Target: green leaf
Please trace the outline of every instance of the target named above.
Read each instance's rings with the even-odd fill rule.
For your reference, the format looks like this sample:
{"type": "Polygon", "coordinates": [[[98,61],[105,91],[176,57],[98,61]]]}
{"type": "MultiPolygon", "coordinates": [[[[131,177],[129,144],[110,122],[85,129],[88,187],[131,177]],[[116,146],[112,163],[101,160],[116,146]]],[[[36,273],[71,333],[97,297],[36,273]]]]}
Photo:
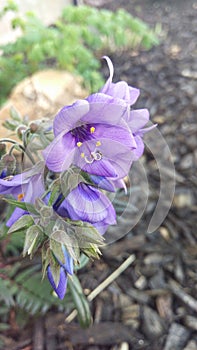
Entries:
{"type": "Polygon", "coordinates": [[[28,211],[36,215],[39,215],[38,211],[34,208],[36,207],[30,203],[26,202],[21,202],[13,199],[3,198],[1,198],[5,201],[10,204],[15,206],[16,207],[20,208],[26,211],[28,211]]]}
{"type": "Polygon", "coordinates": [[[34,222],[34,221],[31,215],[25,215],[21,216],[10,228],[9,227],[8,234],[25,229],[31,226],[34,222]]]}
{"type": "Polygon", "coordinates": [[[4,323],[0,323],[0,331],[5,331],[9,329],[10,329],[11,326],[8,324],[4,323]]]}
{"type": "Polygon", "coordinates": [[[86,265],[89,261],[89,259],[86,255],[82,253],[80,256],[80,257],[79,261],[77,265],[75,265],[75,270],[77,271],[81,269],[86,266],[86,265]]]}
{"type": "Polygon", "coordinates": [[[9,280],[4,279],[0,278],[0,300],[3,300],[7,306],[11,307],[16,304],[15,303],[12,293],[11,288],[10,290],[9,280]]]}
{"type": "Polygon", "coordinates": [[[20,113],[19,113],[15,107],[11,106],[10,111],[10,115],[11,117],[14,121],[22,123],[22,117],[20,113]]]}
{"type": "Polygon", "coordinates": [[[78,312],[78,317],[81,327],[86,328],[90,326],[92,322],[92,319],[89,304],[84,294],[80,283],[76,275],[73,275],[72,278],[69,278],[68,281],[69,288],[72,295],[73,300],[76,308],[78,312]]]}

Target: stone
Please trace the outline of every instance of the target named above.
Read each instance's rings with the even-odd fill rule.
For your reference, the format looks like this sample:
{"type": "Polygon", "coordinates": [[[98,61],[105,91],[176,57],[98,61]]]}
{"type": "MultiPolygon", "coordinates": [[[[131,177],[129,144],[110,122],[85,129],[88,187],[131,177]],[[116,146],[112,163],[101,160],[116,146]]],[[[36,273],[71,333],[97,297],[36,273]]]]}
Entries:
{"type": "Polygon", "coordinates": [[[66,71],[49,69],[47,70],[39,71],[30,77],[28,77],[21,81],[13,90],[8,100],[0,111],[0,138],[3,137],[8,136],[12,133],[10,131],[2,127],[2,123],[9,119],[10,119],[10,108],[13,107],[20,112],[21,116],[28,116],[30,121],[47,117],[53,117],[57,112],[61,108],[65,105],[73,104],[76,100],[86,98],[89,92],[82,88],[82,83],[81,79],[66,71]]]}

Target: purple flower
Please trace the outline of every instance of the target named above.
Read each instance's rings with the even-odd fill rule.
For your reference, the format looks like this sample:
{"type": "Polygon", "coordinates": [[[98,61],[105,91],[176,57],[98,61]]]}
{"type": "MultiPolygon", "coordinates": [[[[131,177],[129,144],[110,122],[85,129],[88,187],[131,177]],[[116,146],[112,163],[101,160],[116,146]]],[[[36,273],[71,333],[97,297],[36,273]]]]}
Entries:
{"type": "Polygon", "coordinates": [[[149,122],[149,113],[147,109],[131,110],[130,112],[130,107],[135,103],[140,93],[139,89],[129,86],[126,82],[122,81],[116,83],[112,83],[113,73],[114,75],[114,70],[113,65],[109,57],[105,56],[102,58],[105,58],[109,67],[110,75],[107,81],[104,86],[100,91],[101,92],[106,94],[115,98],[118,97],[124,101],[128,104],[128,112],[124,114],[123,118],[124,118],[130,130],[134,137],[136,143],[136,147],[132,149],[133,161],[134,161],[140,158],[144,151],[144,144],[142,138],[144,134],[154,128],[156,125],[150,127],[145,129],[141,129],[149,122]]]}
{"type": "MultiPolygon", "coordinates": [[[[30,169],[20,174],[14,176],[10,176],[6,178],[0,179],[0,194],[4,196],[10,195],[14,197],[17,201],[22,201],[34,204],[36,198],[40,197],[44,193],[43,170],[44,163],[40,162],[30,169]]],[[[16,208],[9,219],[6,224],[9,227],[23,215],[27,212],[20,208],[16,208]]]]}
{"type": "Polygon", "coordinates": [[[105,234],[104,233],[109,225],[116,224],[116,214],[112,204],[108,198],[100,191],[96,188],[92,186],[82,183],[81,183],[73,190],[72,190],[57,210],[58,214],[64,217],[68,217],[74,220],[81,220],[89,223],[96,227],[101,234],[105,234]]]}
{"type": "Polygon", "coordinates": [[[43,151],[44,158],[49,169],[55,172],[60,172],[68,169],[71,164],[76,165],[88,173],[100,176],[116,178],[121,178],[127,174],[129,170],[132,161],[131,150],[136,148],[136,144],[133,136],[124,118],[127,113],[127,104],[124,100],[106,95],[101,93],[91,95],[85,100],[80,100],[70,106],[64,107],[56,116],[54,122],[54,133],[55,137],[53,142],[43,151]]]}
{"type": "Polygon", "coordinates": [[[59,298],[59,299],[63,299],[65,295],[67,287],[67,275],[65,269],[62,267],[60,267],[60,273],[58,285],[56,286],[51,270],[50,265],[47,268],[47,276],[50,283],[52,287],[56,293],[59,298]]]}
{"type": "Polygon", "coordinates": [[[156,125],[153,125],[149,127],[145,128],[142,128],[148,123],[149,119],[149,113],[147,109],[140,109],[138,110],[132,110],[129,115],[128,121],[127,122],[130,129],[134,137],[136,144],[136,149],[133,150],[134,159],[132,160],[136,160],[139,159],[142,155],[144,151],[144,144],[143,139],[142,139],[144,134],[149,131],[156,127],[156,125]]]}
{"type": "Polygon", "coordinates": [[[47,270],[47,276],[52,287],[60,299],[63,299],[65,295],[67,287],[67,274],[73,275],[73,260],[69,254],[64,246],[65,245],[62,245],[62,249],[64,254],[65,262],[63,263],[58,259],[57,259],[60,265],[60,273],[58,285],[56,286],[51,270],[50,265],[48,265],[47,270]]]}
{"type": "Polygon", "coordinates": [[[116,83],[112,83],[113,73],[114,75],[114,70],[113,65],[109,57],[105,56],[102,58],[105,58],[109,67],[110,75],[108,79],[103,87],[100,91],[100,92],[113,97],[115,98],[119,98],[123,100],[130,106],[134,104],[137,100],[139,96],[140,92],[139,89],[129,86],[125,81],[121,81],[116,83]]]}

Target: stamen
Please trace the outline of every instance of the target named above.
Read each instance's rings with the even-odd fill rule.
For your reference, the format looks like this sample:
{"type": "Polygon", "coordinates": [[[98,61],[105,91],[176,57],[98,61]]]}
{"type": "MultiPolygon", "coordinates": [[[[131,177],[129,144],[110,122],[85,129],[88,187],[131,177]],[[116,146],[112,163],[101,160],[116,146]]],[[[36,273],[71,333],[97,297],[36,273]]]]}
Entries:
{"type": "Polygon", "coordinates": [[[101,146],[101,142],[99,141],[97,141],[96,144],[97,148],[99,146],[101,146]]]}
{"type": "Polygon", "coordinates": [[[22,201],[23,197],[24,199],[24,194],[22,193],[18,195],[17,198],[18,201],[22,201]]]}
{"type": "Polygon", "coordinates": [[[83,143],[81,142],[77,142],[77,147],[81,147],[83,143]]]}
{"type": "Polygon", "coordinates": [[[91,127],[90,130],[90,132],[91,134],[95,132],[95,127],[91,127]]]}
{"type": "Polygon", "coordinates": [[[85,159],[86,163],[90,164],[93,163],[94,159],[92,156],[89,160],[87,156],[85,156],[85,159]]]}
{"type": "Polygon", "coordinates": [[[102,154],[99,152],[91,152],[91,154],[94,160],[98,160],[97,161],[102,159],[102,154]]]}
{"type": "Polygon", "coordinates": [[[81,157],[84,158],[85,158],[85,154],[83,153],[81,153],[81,157]]]}

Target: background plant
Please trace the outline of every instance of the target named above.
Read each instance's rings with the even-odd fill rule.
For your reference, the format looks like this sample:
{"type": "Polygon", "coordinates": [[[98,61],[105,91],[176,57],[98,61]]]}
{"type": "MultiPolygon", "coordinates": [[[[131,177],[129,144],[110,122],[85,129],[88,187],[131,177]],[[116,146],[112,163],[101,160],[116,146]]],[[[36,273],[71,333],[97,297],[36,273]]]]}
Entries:
{"type": "MultiPolygon", "coordinates": [[[[140,46],[149,49],[158,42],[156,30],[151,30],[143,21],[133,17],[123,9],[113,12],[103,9],[98,9],[86,6],[68,6],[63,10],[59,19],[52,25],[48,27],[43,24],[41,20],[37,18],[35,14],[31,12],[27,13],[25,18],[17,16],[12,20],[12,25],[13,29],[19,27],[23,34],[13,43],[1,46],[0,67],[0,84],[3,88],[0,92],[0,104],[4,101],[11,90],[17,83],[25,77],[32,74],[36,71],[49,67],[54,67],[67,70],[75,74],[82,76],[85,86],[91,91],[96,91],[103,83],[103,79],[101,73],[99,72],[100,64],[99,60],[102,54],[120,50],[135,49],[140,46]]],[[[1,18],[6,12],[11,10],[17,12],[17,7],[12,1],[0,14],[1,18]]]]}

